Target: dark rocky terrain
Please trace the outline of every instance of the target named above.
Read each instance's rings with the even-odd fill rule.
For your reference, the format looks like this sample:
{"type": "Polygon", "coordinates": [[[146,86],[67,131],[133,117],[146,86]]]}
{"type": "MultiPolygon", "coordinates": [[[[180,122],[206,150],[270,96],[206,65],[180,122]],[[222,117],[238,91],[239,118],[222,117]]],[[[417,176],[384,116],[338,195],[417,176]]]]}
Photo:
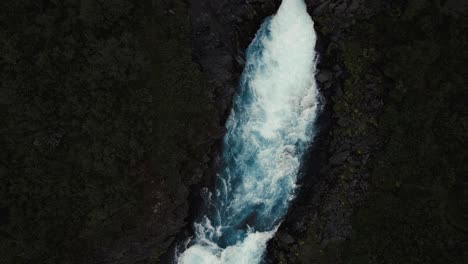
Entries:
{"type": "MultiPolygon", "coordinates": [[[[0,186],[0,263],[167,263],[177,239],[190,232],[190,224],[198,209],[200,189],[212,184],[224,125],[244,62],[244,51],[264,18],[275,11],[280,1],[256,0],[158,0],[150,1],[108,0],[20,1],[0,2],[1,135],[0,186]]],[[[467,174],[466,141],[468,125],[466,102],[468,12],[462,0],[411,0],[385,1],[358,0],[328,1],[307,1],[318,31],[320,60],[317,78],[326,102],[319,123],[320,130],[304,171],[299,194],[277,235],[269,244],[267,261],[272,263],[467,263],[467,174]]]]}
{"type": "Polygon", "coordinates": [[[319,4],[312,3],[310,10],[321,38],[319,49],[321,56],[317,78],[323,92],[328,98],[322,118],[331,118],[331,123],[324,122],[311,161],[318,166],[304,175],[302,192],[291,210],[277,235],[269,245],[269,261],[275,263],[464,263],[467,259],[466,251],[468,219],[466,214],[468,202],[467,198],[466,113],[467,91],[465,87],[468,68],[462,64],[467,58],[466,46],[467,36],[467,5],[459,1],[323,1],[319,4]]]}

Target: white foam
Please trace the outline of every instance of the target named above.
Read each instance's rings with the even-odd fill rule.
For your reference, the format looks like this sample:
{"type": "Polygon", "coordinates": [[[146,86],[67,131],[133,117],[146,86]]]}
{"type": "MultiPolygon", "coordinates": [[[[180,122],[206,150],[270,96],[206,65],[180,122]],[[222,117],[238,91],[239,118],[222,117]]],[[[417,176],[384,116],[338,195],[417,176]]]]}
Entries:
{"type": "Polygon", "coordinates": [[[212,246],[197,244],[189,248],[178,257],[178,263],[183,264],[248,264],[259,263],[262,259],[266,246],[267,241],[273,236],[275,231],[270,231],[268,232],[257,232],[251,233],[241,242],[233,246],[230,246],[224,249],[214,246],[212,246]]]}
{"type": "Polygon", "coordinates": [[[244,88],[252,98],[243,103],[242,93],[238,98],[226,124],[228,131],[225,137],[225,159],[229,156],[232,161],[220,175],[220,180],[216,190],[219,209],[214,216],[205,217],[202,222],[195,224],[195,243],[185,250],[178,258],[178,264],[219,264],[223,263],[250,264],[260,263],[265,250],[267,241],[274,235],[278,224],[285,213],[289,202],[293,199],[300,162],[305,150],[313,135],[313,126],[316,116],[318,104],[318,94],[314,78],[315,72],[315,48],[316,38],[313,27],[313,22],[306,10],[306,6],[303,0],[283,0],[282,4],[269,23],[263,25],[261,28],[269,26],[269,33],[258,34],[253,43],[261,43],[261,50],[251,50],[246,63],[246,69],[243,74],[244,88]],[[223,235],[223,231],[235,226],[234,230],[238,230],[246,214],[250,209],[255,210],[257,221],[262,221],[263,231],[256,226],[252,226],[245,236],[241,236],[238,242],[222,249],[216,241],[223,235]],[[208,217],[219,219],[214,226],[208,217]]]}

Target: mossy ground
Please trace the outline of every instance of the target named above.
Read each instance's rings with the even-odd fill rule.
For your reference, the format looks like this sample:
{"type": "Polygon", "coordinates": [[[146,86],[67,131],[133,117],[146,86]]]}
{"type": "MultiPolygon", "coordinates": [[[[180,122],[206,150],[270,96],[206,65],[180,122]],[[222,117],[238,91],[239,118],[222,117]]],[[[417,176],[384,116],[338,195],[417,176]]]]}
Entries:
{"type": "Polygon", "coordinates": [[[210,136],[218,124],[217,113],[202,74],[197,66],[192,62],[188,5],[182,1],[78,1],[2,1],[0,5],[0,36],[2,88],[0,92],[1,139],[0,188],[0,263],[75,263],[156,261],[163,254],[181,227],[188,212],[187,198],[189,185],[200,181],[201,172],[193,171],[205,164],[212,142],[210,136]]]}
{"type": "MultiPolygon", "coordinates": [[[[282,259],[286,263],[465,263],[468,221],[467,170],[467,101],[468,97],[466,85],[467,68],[464,64],[468,58],[466,47],[468,32],[466,16],[466,10],[448,10],[438,1],[409,1],[399,7],[381,13],[370,21],[357,19],[347,34],[347,39],[343,45],[341,57],[348,74],[343,87],[344,95],[333,100],[333,110],[353,121],[351,126],[339,128],[332,133],[342,133],[343,137],[351,137],[356,134],[369,133],[368,127],[374,127],[383,141],[383,148],[372,153],[368,165],[370,172],[370,190],[364,202],[353,212],[352,233],[349,239],[338,243],[329,243],[325,247],[319,243],[316,221],[309,225],[307,234],[290,248],[292,254],[299,256],[292,262],[282,259]],[[385,89],[385,105],[379,119],[369,120],[361,104],[364,95],[359,88],[365,86],[366,73],[380,73],[383,83],[391,83],[390,89],[385,89]]],[[[348,171],[352,179],[353,171],[348,171]]],[[[343,173],[344,182],[347,174],[343,173]]]]}

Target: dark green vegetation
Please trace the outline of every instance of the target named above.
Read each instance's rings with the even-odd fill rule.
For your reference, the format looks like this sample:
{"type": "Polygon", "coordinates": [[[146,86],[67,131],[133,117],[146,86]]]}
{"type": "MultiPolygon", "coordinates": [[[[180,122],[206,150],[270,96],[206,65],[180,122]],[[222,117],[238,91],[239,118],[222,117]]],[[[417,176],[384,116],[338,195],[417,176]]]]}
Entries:
{"type": "MultiPolygon", "coordinates": [[[[328,50],[336,50],[334,60],[345,67],[346,73],[341,90],[336,92],[332,102],[337,125],[332,128],[332,149],[335,141],[340,146],[351,145],[343,156],[333,155],[330,161],[339,172],[333,183],[335,187],[321,195],[318,214],[308,216],[304,233],[296,235],[297,241],[285,245],[284,239],[275,240],[274,245],[283,248],[275,254],[280,263],[380,263],[384,264],[429,263],[466,263],[468,259],[467,251],[468,225],[468,168],[467,145],[468,129],[468,91],[467,86],[468,66],[468,11],[466,7],[453,5],[448,1],[413,1],[396,1],[386,5],[369,0],[355,10],[357,16],[341,23],[348,24],[342,39],[330,44],[328,50]],[[359,175],[364,171],[369,173],[368,184],[360,184],[366,191],[362,198],[356,199],[362,189],[350,187],[363,180],[359,175]],[[350,215],[351,222],[349,234],[339,220],[333,220],[335,215],[343,219],[350,215]],[[377,116],[369,110],[375,102],[377,106],[381,100],[383,104],[377,116]],[[361,144],[362,137],[365,143],[376,139],[378,148],[365,149],[370,144],[361,144]],[[359,16],[366,13],[375,13],[370,18],[359,16]],[[367,100],[370,96],[377,100],[367,100]]],[[[325,11],[317,19],[322,33],[329,36],[335,29],[330,14],[325,11]]],[[[288,226],[289,232],[295,228],[288,226]]]]}
{"type": "Polygon", "coordinates": [[[224,131],[221,123],[222,111],[215,107],[214,88],[208,84],[198,65],[192,61],[190,18],[188,14],[189,5],[183,1],[156,1],[156,7],[145,12],[153,21],[147,30],[154,32],[147,48],[155,52],[150,70],[152,74],[156,74],[155,82],[156,88],[153,93],[154,116],[153,125],[153,151],[151,157],[155,176],[147,190],[152,193],[149,202],[154,204],[151,224],[158,226],[156,231],[157,240],[152,241],[154,255],[159,258],[175,240],[175,235],[188,224],[185,220],[188,216],[190,205],[196,206],[195,201],[189,199],[190,187],[195,184],[209,185],[206,173],[213,149],[218,139],[222,137],[224,131]]]}
{"type": "Polygon", "coordinates": [[[1,127],[0,196],[0,263],[131,263],[149,261],[154,264],[174,239],[174,235],[180,230],[188,213],[188,186],[199,181],[217,131],[218,115],[213,107],[209,89],[204,84],[201,74],[191,61],[188,7],[183,1],[131,1],[124,0],[100,1],[15,1],[0,2],[1,127]]]}
{"type": "Polygon", "coordinates": [[[2,263],[57,263],[92,254],[95,247],[106,245],[126,232],[129,216],[141,215],[142,205],[137,202],[142,196],[136,187],[143,178],[141,171],[145,157],[150,152],[151,118],[151,94],[148,88],[139,84],[142,70],[147,64],[139,49],[135,32],[141,26],[135,18],[138,14],[135,6],[126,1],[96,3],[72,1],[1,1],[1,50],[2,150],[0,205],[6,214],[2,214],[0,253],[2,263]]]}
{"type": "MultiPolygon", "coordinates": [[[[376,19],[375,23],[361,22],[356,28],[360,33],[355,39],[364,39],[375,31],[380,34],[365,44],[379,51],[384,75],[391,79],[393,86],[389,91],[383,113],[378,124],[378,129],[384,140],[385,148],[371,159],[371,190],[367,200],[354,215],[352,239],[345,244],[344,259],[346,263],[466,263],[466,245],[468,233],[468,158],[467,154],[468,118],[468,94],[467,85],[468,68],[465,64],[468,60],[468,12],[440,8],[435,1],[411,1],[401,13],[395,9],[396,14],[386,14],[376,19]]],[[[363,63],[366,68],[373,65],[363,63]]]]}
{"type": "MultiPolygon", "coordinates": [[[[199,26],[199,44],[206,54],[191,54],[189,1],[72,0],[62,1],[13,0],[0,2],[0,132],[0,263],[157,263],[182,228],[188,215],[190,185],[209,185],[206,169],[217,141],[223,134],[221,124],[229,99],[225,90],[213,91],[220,83],[208,83],[192,57],[206,58],[205,65],[216,64],[227,55],[235,57],[240,49],[234,42],[248,43],[262,16],[274,9],[269,1],[210,1],[216,8],[208,12],[199,12],[217,23],[199,26]],[[235,38],[224,33],[239,26],[230,20],[242,21],[235,38]],[[234,46],[232,54],[225,54],[216,48],[234,46]],[[232,17],[227,7],[248,15],[232,17]],[[224,38],[210,37],[213,31],[224,38]]],[[[312,9],[319,33],[332,40],[322,54],[325,66],[334,73],[323,78],[326,89],[335,89],[330,99],[335,125],[331,128],[328,149],[320,150],[331,156],[316,189],[304,191],[320,195],[300,210],[305,219],[295,218],[282,226],[288,228],[297,223],[304,230],[284,236],[282,229],[273,242],[286,244],[274,249],[279,261],[290,263],[396,263],[466,263],[467,213],[467,86],[468,37],[466,9],[457,7],[452,0],[354,1],[307,1],[321,12],[312,9]],[[335,80],[339,86],[326,86],[335,80]]],[[[234,81],[236,72],[226,78],[234,81]]]]}

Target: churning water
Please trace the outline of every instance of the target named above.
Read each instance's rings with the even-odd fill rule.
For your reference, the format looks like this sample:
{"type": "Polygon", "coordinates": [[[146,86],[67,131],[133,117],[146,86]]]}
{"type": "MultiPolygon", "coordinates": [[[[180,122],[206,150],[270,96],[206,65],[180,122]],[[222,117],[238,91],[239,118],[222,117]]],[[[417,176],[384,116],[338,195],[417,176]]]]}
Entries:
{"type": "Polygon", "coordinates": [[[187,245],[186,249],[176,258],[179,264],[214,264],[218,263],[253,264],[261,262],[265,251],[267,242],[274,234],[287,210],[289,203],[293,199],[301,160],[313,137],[314,122],[318,109],[318,94],[314,78],[315,68],[315,46],[316,38],[312,20],[308,14],[303,0],[283,0],[276,14],[265,21],[247,50],[247,62],[242,76],[239,90],[234,99],[233,107],[226,125],[228,131],[224,138],[224,148],[222,156],[223,165],[217,177],[216,189],[209,196],[209,212],[195,224],[195,236],[187,245]]]}

